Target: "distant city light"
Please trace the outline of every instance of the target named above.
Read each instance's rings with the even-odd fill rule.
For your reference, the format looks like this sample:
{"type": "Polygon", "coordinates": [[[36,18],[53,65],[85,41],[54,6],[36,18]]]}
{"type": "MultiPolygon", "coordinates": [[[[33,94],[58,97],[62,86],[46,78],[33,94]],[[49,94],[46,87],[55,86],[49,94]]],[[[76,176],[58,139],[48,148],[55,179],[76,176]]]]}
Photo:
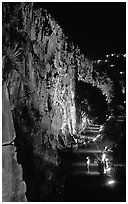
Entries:
{"type": "Polygon", "coordinates": [[[126,54],[122,55],[125,57],[126,57],[126,54]]]}
{"type": "Polygon", "coordinates": [[[115,54],[111,54],[111,56],[115,56],[115,54]]]}
{"type": "Polygon", "coordinates": [[[99,63],[102,61],[100,60],[96,61],[99,63]]]}
{"type": "Polygon", "coordinates": [[[108,62],[108,60],[105,60],[105,62],[108,62]]]}
{"type": "Polygon", "coordinates": [[[106,55],[107,59],[109,56],[110,55],[106,55]]]}
{"type": "Polygon", "coordinates": [[[121,71],[120,74],[124,74],[125,73],[121,71]]]}
{"type": "Polygon", "coordinates": [[[112,67],[116,66],[112,64],[113,65],[109,65],[112,67]]]}

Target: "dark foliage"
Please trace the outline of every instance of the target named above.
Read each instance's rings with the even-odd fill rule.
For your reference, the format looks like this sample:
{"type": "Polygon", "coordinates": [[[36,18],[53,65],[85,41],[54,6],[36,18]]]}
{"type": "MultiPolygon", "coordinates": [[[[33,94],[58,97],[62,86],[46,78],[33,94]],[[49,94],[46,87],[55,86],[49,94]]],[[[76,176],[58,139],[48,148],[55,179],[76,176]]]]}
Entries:
{"type": "Polygon", "coordinates": [[[83,110],[90,120],[93,120],[94,124],[95,123],[103,124],[105,122],[106,118],[106,114],[108,114],[108,108],[106,98],[102,93],[100,89],[87,83],[81,81],[81,82],[79,81],[76,86],[77,103],[79,104],[79,110],[80,114],[83,110]]]}

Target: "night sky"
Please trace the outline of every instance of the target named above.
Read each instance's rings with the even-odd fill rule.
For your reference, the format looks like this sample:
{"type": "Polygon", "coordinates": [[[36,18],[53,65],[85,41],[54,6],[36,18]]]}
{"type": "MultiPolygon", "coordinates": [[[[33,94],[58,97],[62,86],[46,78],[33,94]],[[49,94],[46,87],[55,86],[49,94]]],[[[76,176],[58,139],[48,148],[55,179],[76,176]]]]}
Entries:
{"type": "Polygon", "coordinates": [[[56,20],[63,30],[67,37],[68,36],[70,41],[72,41],[80,47],[82,53],[83,53],[91,59],[97,59],[104,56],[105,54],[114,53],[126,53],[126,47],[125,49],[126,43],[126,2],[121,3],[119,2],[110,3],[100,2],[102,3],[96,2],[97,3],[92,2],[88,3],[88,2],[60,2],[46,2],[44,3],[39,3],[41,7],[47,9],[51,16],[56,20]]]}

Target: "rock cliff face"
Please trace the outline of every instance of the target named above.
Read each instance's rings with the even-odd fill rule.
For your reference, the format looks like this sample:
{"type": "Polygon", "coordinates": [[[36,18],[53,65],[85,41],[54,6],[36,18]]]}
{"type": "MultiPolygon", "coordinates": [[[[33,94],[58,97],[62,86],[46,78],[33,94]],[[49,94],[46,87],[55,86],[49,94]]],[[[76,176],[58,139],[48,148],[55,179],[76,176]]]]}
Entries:
{"type": "MultiPolygon", "coordinates": [[[[62,198],[62,192],[64,176],[59,166],[59,160],[58,149],[61,149],[70,145],[72,140],[72,136],[76,131],[75,89],[75,80],[77,69],[75,63],[75,52],[72,46],[69,46],[63,33],[61,28],[59,26],[50,16],[47,12],[40,9],[34,9],[33,4],[27,3],[10,5],[5,3],[3,7],[3,84],[6,84],[8,90],[11,110],[13,118],[16,135],[14,143],[17,149],[17,157],[18,163],[22,165],[23,171],[23,178],[26,183],[27,189],[26,193],[28,201],[60,201],[62,198]],[[11,15],[11,9],[14,10],[14,16],[11,15]]],[[[13,160],[14,151],[12,146],[10,146],[11,157],[13,160]]],[[[3,166],[6,159],[11,162],[8,157],[3,156],[3,166]]],[[[7,136],[3,133],[3,140],[7,136]]],[[[4,150],[4,155],[9,153],[4,150]]],[[[15,197],[15,201],[19,201],[17,197],[15,197]]],[[[14,201],[13,200],[10,196],[10,201],[14,201]]],[[[5,111],[3,115],[7,115],[5,111]]],[[[12,174],[13,170],[8,175],[12,174]]],[[[6,198],[3,199],[7,202],[6,198]]]]}
{"type": "Polygon", "coordinates": [[[17,161],[17,157],[16,148],[14,145],[14,142],[13,142],[16,136],[15,132],[14,127],[12,116],[10,109],[10,106],[9,101],[7,88],[5,84],[3,85],[2,104],[3,109],[2,112],[2,123],[3,127],[2,142],[2,185],[2,200],[8,202],[14,202],[16,201],[21,202],[25,202],[26,200],[25,191],[26,193],[26,186],[22,178],[22,175],[23,173],[21,165],[18,165],[17,161]]]}
{"type": "MultiPolygon", "coordinates": [[[[62,30],[56,22],[47,12],[42,9],[36,9],[33,3],[3,3],[3,87],[7,87],[9,98],[11,112],[9,118],[7,110],[3,105],[3,142],[9,142],[14,140],[14,146],[11,145],[3,147],[3,186],[3,201],[25,201],[24,188],[21,184],[21,165],[23,170],[23,179],[26,184],[26,196],[28,201],[63,201],[63,195],[64,173],[61,168],[58,150],[70,146],[73,140],[73,136],[79,129],[79,117],[77,103],[76,83],[82,76],[87,83],[92,83],[92,67],[80,52],[78,48],[68,42],[62,30]],[[8,191],[9,197],[6,196],[7,180],[7,175],[10,179],[10,187],[8,191]],[[15,174],[17,175],[19,180],[16,179],[15,174]],[[4,173],[9,169],[9,173],[4,173]],[[12,113],[13,119],[10,118],[12,113]],[[15,131],[15,135],[11,136],[15,131]],[[7,128],[4,127],[5,123],[7,128]]],[[[7,91],[3,91],[4,95],[7,91]]],[[[2,97],[4,101],[5,96],[2,97]]]]}

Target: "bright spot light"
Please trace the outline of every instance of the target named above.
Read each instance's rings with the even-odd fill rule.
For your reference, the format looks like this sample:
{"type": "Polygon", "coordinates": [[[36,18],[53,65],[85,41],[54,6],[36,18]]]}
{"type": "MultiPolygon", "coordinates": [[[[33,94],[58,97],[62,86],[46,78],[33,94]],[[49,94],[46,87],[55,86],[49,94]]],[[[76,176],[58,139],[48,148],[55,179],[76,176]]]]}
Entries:
{"type": "Polygon", "coordinates": [[[116,182],[114,180],[110,180],[106,183],[109,185],[112,185],[116,182]]]}
{"type": "Polygon", "coordinates": [[[97,138],[94,138],[92,141],[94,142],[97,138]]]}
{"type": "Polygon", "coordinates": [[[110,167],[105,170],[108,172],[112,169],[110,167]]]}
{"type": "Polygon", "coordinates": [[[102,155],[102,161],[104,161],[106,157],[106,154],[104,152],[102,155]]]}

